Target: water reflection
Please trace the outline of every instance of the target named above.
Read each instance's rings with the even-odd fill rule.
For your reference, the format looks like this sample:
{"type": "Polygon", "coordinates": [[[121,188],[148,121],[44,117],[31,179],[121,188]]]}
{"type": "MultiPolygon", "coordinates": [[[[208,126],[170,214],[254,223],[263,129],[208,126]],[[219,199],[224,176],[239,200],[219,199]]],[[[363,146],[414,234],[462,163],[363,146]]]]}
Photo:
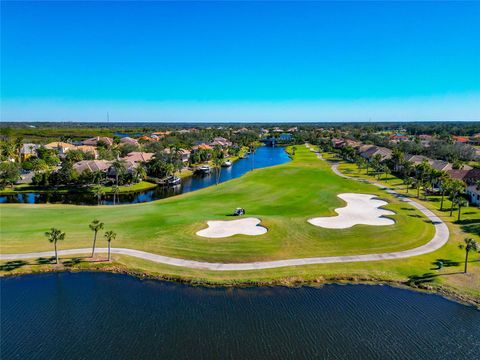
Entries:
{"type": "MultiPolygon", "coordinates": [[[[101,205],[112,205],[142,203],[169,197],[180,194],[201,189],[215,184],[215,171],[210,174],[202,175],[196,175],[183,179],[181,184],[173,187],[158,187],[149,190],[118,195],[114,197],[113,195],[107,195],[102,198],[101,205]]],[[[224,182],[238,177],[254,169],[262,168],[281,164],[289,161],[290,159],[284,148],[276,147],[259,147],[256,152],[243,159],[239,159],[231,167],[225,168],[221,168],[220,182],[224,182]]],[[[29,204],[56,203],[83,205],[98,205],[98,200],[91,192],[79,193],[74,192],[70,193],[28,193],[0,196],[0,203],[25,203],[29,204]]]]}

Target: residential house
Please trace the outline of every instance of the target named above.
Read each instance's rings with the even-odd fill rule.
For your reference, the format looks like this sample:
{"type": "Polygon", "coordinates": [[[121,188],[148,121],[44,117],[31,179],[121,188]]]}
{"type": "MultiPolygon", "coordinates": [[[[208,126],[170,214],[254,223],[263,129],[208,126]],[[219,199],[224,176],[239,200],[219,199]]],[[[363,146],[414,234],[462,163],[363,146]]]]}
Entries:
{"type": "Polygon", "coordinates": [[[459,136],[452,136],[453,141],[457,143],[463,143],[465,144],[469,142],[469,139],[465,137],[459,136]]]}
{"type": "Polygon", "coordinates": [[[447,171],[452,169],[452,164],[448,162],[441,160],[430,160],[429,163],[431,166],[433,168],[439,171],[447,171]]]}
{"type": "Polygon", "coordinates": [[[22,159],[23,160],[27,160],[29,157],[34,156],[36,155],[36,151],[40,146],[39,144],[29,143],[24,143],[21,148],[20,151],[22,159]]]}
{"type": "Polygon", "coordinates": [[[158,137],[154,138],[147,136],[143,135],[145,136],[141,136],[138,140],[140,142],[154,142],[158,141],[159,138],[158,137]]]}
{"type": "Polygon", "coordinates": [[[372,146],[362,153],[359,154],[370,162],[375,156],[380,155],[381,161],[389,160],[392,156],[392,152],[390,149],[382,147],[372,146]]]}
{"type": "Polygon", "coordinates": [[[478,134],[474,134],[476,135],[471,136],[468,142],[470,145],[479,146],[480,146],[480,133],[478,134]]]}
{"type": "Polygon", "coordinates": [[[72,144],[64,142],[52,142],[43,146],[48,149],[52,149],[57,151],[61,157],[64,157],[69,150],[73,150],[76,149],[76,146],[72,144]]]}
{"type": "Polygon", "coordinates": [[[466,193],[469,199],[469,202],[473,205],[480,207],[480,186],[478,186],[475,184],[473,185],[471,185],[466,188],[466,193]]]}
{"type": "Polygon", "coordinates": [[[209,144],[212,146],[219,146],[223,148],[224,147],[228,147],[232,146],[232,142],[222,137],[215,137],[211,143],[209,144]]]}
{"type": "Polygon", "coordinates": [[[344,139],[336,138],[332,138],[331,143],[332,141],[332,146],[337,149],[343,147],[345,143],[345,141],[344,139]]]}
{"type": "Polygon", "coordinates": [[[139,144],[138,140],[127,136],[120,139],[120,143],[122,144],[126,144],[138,146],[139,144]]]}
{"type": "Polygon", "coordinates": [[[112,161],[102,160],[83,160],[78,162],[73,165],[73,169],[79,174],[83,173],[83,172],[88,170],[92,172],[100,171],[106,173],[112,165],[112,161]]]}
{"type": "Polygon", "coordinates": [[[154,153],[140,152],[130,152],[122,159],[128,162],[140,163],[149,161],[154,157],[154,153]]]}
{"type": "Polygon", "coordinates": [[[431,135],[426,134],[422,134],[418,136],[420,143],[423,147],[429,147],[431,144],[431,140],[432,142],[433,138],[431,135]]]}
{"type": "Polygon", "coordinates": [[[192,147],[192,152],[195,152],[201,150],[213,150],[213,147],[209,145],[204,143],[201,143],[192,147]]]}
{"type": "Polygon", "coordinates": [[[390,136],[390,140],[393,142],[407,141],[409,140],[408,136],[398,133],[395,134],[390,136]]]}
{"type": "MultiPolygon", "coordinates": [[[[189,150],[183,149],[179,149],[177,153],[180,157],[182,161],[182,162],[186,163],[189,161],[191,153],[189,150]]],[[[172,151],[168,148],[167,148],[162,151],[166,154],[170,154],[171,152],[172,151]]]]}
{"type": "Polygon", "coordinates": [[[406,161],[414,165],[416,165],[420,164],[424,161],[426,161],[430,163],[432,161],[431,159],[427,157],[422,155],[418,155],[406,154],[405,157],[405,161],[406,161]]]}
{"type": "Polygon", "coordinates": [[[92,146],[98,146],[99,143],[103,143],[107,145],[108,146],[112,146],[113,144],[113,139],[108,137],[97,137],[90,138],[83,141],[82,142],[83,145],[92,146]]]}
{"type": "Polygon", "coordinates": [[[74,149],[81,151],[85,153],[89,153],[93,155],[95,159],[98,157],[98,153],[97,149],[93,146],[83,145],[79,145],[81,146],[76,146],[76,148],[74,149]]]}

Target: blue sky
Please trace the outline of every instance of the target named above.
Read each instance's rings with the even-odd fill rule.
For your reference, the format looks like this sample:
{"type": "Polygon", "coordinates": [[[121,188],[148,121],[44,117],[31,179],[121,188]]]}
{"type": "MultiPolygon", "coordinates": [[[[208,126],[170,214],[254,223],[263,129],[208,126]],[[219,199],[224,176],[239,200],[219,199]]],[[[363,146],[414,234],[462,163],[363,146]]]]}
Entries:
{"type": "Polygon", "coordinates": [[[374,2],[363,3],[271,2],[255,3],[211,2],[2,2],[1,66],[2,120],[104,121],[108,110],[115,121],[271,121],[480,120],[480,2],[402,3],[374,2]]]}

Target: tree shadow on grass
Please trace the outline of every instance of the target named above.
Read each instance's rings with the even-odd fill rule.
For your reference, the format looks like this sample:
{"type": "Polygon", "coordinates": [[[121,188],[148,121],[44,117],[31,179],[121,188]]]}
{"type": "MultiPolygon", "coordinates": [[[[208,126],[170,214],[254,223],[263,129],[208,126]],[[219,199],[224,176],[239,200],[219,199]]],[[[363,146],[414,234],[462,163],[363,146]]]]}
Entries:
{"type": "Polygon", "coordinates": [[[408,278],[407,284],[411,286],[412,285],[418,286],[419,285],[433,282],[434,278],[438,276],[437,274],[431,273],[426,273],[422,275],[410,275],[408,278]]]}
{"type": "Polygon", "coordinates": [[[479,224],[477,219],[476,223],[474,223],[462,224],[461,227],[462,230],[467,233],[472,234],[479,236],[480,236],[480,222],[479,224]]]}
{"type": "Polygon", "coordinates": [[[431,270],[439,270],[443,267],[447,267],[458,266],[461,264],[459,262],[448,259],[447,259],[439,258],[441,259],[436,259],[436,261],[432,262],[432,266],[433,265],[437,266],[434,268],[429,269],[431,270]]]}
{"type": "Polygon", "coordinates": [[[67,267],[73,267],[73,266],[78,264],[82,262],[82,260],[80,258],[76,257],[69,260],[63,262],[63,265],[67,267]]]}
{"type": "Polygon", "coordinates": [[[459,272],[455,272],[438,274],[430,273],[426,273],[422,275],[410,275],[408,278],[407,285],[412,286],[417,286],[433,282],[435,278],[439,276],[443,276],[461,274],[464,272],[460,271],[459,272]]]}
{"type": "Polygon", "coordinates": [[[41,257],[36,260],[36,264],[39,265],[51,264],[55,261],[55,257],[49,257],[47,258],[41,257]]]}
{"type": "Polygon", "coordinates": [[[14,261],[9,261],[4,264],[0,266],[0,270],[3,271],[11,271],[26,265],[29,264],[25,261],[21,260],[12,260],[14,261]]]}

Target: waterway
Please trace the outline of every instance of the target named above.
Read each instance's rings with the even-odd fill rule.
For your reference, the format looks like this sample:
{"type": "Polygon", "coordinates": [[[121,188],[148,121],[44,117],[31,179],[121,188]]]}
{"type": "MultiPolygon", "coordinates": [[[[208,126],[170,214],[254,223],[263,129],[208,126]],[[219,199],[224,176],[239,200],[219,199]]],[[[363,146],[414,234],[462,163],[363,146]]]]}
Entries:
{"type": "Polygon", "coordinates": [[[329,285],[319,288],[256,287],[252,288],[207,288],[150,280],[142,280],[125,275],[86,272],[82,273],[56,273],[6,278],[1,278],[1,356],[2,360],[17,359],[312,359],[478,359],[480,352],[480,311],[438,296],[385,286],[359,285],[329,285]]]}
{"type": "MultiPolygon", "coordinates": [[[[207,175],[195,175],[182,179],[182,183],[176,186],[159,186],[152,189],[136,192],[121,194],[114,198],[113,195],[106,195],[101,202],[102,205],[115,205],[139,203],[152,201],[196,190],[215,185],[216,181],[214,171],[207,175]]],[[[282,164],[291,160],[283,147],[270,147],[264,146],[257,149],[255,153],[248,156],[233,163],[231,167],[225,168],[221,168],[220,182],[224,182],[239,177],[252,170],[282,164]]],[[[98,200],[92,193],[88,192],[56,193],[38,193],[32,192],[0,196],[0,203],[26,203],[30,204],[57,203],[83,205],[98,205],[98,200]]]]}

